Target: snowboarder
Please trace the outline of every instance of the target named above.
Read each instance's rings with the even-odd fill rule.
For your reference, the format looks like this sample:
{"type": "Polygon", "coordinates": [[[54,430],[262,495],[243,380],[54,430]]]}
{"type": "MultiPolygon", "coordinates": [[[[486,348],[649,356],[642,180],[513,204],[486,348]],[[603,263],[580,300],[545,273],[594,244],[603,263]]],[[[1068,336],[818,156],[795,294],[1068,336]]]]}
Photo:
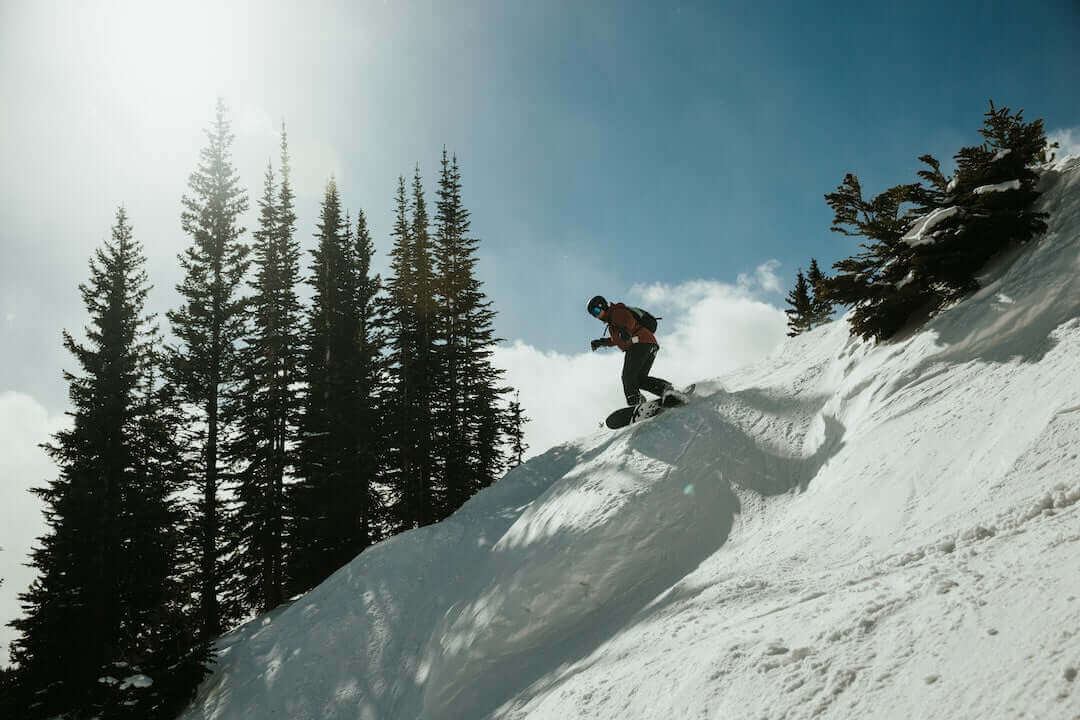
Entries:
{"type": "Polygon", "coordinates": [[[642,321],[648,321],[655,329],[655,318],[637,308],[630,308],[622,303],[609,304],[605,298],[599,295],[592,298],[587,305],[588,313],[606,324],[609,337],[591,340],[592,352],[601,347],[617,346],[624,352],[624,363],[622,373],[622,383],[627,405],[636,408],[632,417],[635,421],[646,400],[640,391],[645,390],[660,397],[663,405],[685,403],[687,398],[684,394],[676,390],[670,382],[649,375],[659,346],[655,335],[642,321]]]}

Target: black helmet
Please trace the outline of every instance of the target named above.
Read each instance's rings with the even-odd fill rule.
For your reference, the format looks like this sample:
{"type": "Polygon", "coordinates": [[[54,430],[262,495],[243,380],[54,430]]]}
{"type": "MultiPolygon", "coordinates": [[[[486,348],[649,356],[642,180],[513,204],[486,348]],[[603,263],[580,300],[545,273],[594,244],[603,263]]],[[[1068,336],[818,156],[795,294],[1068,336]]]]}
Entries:
{"type": "Polygon", "coordinates": [[[608,310],[609,305],[604,297],[597,295],[590,300],[587,306],[587,310],[590,315],[594,317],[599,316],[600,312],[608,310]]]}

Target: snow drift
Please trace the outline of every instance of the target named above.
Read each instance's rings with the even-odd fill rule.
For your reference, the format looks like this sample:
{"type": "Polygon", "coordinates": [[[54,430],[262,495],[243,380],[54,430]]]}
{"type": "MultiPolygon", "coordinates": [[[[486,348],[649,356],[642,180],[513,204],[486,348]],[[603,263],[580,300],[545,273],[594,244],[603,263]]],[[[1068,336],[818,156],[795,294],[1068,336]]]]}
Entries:
{"type": "Polygon", "coordinates": [[[700,383],[695,403],[619,432],[603,431],[537,456],[473,499],[447,521],[393,538],[369,550],[307,595],[222,637],[219,664],[184,719],[347,718],[894,718],[1080,717],[1080,446],[1080,161],[1044,175],[1042,203],[1051,214],[1047,235],[990,268],[981,291],[898,342],[876,346],[850,338],[840,321],[789,341],[767,361],[716,381],[700,383]]]}

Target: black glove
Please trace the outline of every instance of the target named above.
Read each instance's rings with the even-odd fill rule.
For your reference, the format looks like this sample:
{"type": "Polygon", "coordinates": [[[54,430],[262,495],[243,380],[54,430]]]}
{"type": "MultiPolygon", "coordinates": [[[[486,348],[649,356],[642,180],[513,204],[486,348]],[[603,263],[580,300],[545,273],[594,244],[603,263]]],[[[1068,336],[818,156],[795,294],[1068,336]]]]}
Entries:
{"type": "Polygon", "coordinates": [[[591,350],[594,351],[598,348],[607,346],[610,344],[608,339],[604,338],[605,339],[595,339],[591,341],[591,350]]]}
{"type": "Polygon", "coordinates": [[[631,336],[627,330],[623,328],[618,328],[618,332],[621,339],[625,342],[630,340],[631,336]]]}

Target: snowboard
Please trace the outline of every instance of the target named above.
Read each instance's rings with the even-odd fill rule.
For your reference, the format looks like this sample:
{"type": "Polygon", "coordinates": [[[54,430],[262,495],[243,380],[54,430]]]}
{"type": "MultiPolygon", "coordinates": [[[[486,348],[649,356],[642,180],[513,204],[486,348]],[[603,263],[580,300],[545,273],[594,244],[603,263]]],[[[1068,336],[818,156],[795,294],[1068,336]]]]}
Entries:
{"type": "MultiPolygon", "coordinates": [[[[680,406],[684,404],[673,400],[666,405],[659,399],[647,401],[642,407],[642,411],[637,419],[633,419],[634,406],[626,406],[611,413],[604,422],[609,429],[616,429],[624,427],[634,422],[638,422],[656,416],[667,409],[680,406]]],[[[693,384],[679,391],[688,396],[693,394],[697,384],[693,384]]]]}

